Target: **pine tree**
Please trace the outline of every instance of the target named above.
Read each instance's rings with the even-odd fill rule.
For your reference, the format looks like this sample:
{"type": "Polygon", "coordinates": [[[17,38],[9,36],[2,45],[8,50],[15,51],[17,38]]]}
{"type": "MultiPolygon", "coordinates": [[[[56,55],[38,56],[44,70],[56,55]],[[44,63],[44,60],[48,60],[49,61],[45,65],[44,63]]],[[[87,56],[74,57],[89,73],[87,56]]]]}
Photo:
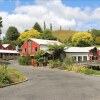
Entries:
{"type": "Polygon", "coordinates": [[[52,23],[50,23],[50,29],[52,32],[52,23]]]}
{"type": "Polygon", "coordinates": [[[60,26],[60,32],[62,29],[61,24],[60,26]]]}
{"type": "Polygon", "coordinates": [[[0,35],[1,33],[1,28],[3,27],[2,22],[2,17],[0,17],[0,35]]]}
{"type": "Polygon", "coordinates": [[[39,32],[42,33],[42,29],[38,22],[35,23],[33,28],[39,32]]]}
{"type": "Polygon", "coordinates": [[[44,20],[44,31],[46,28],[46,24],[44,20]]]}

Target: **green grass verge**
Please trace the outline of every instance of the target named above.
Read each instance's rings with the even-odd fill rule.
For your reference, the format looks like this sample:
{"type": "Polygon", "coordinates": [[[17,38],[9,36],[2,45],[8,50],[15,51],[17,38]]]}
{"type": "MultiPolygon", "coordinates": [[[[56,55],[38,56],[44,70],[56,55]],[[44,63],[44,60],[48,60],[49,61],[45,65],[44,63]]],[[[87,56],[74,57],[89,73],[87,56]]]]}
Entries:
{"type": "Polygon", "coordinates": [[[91,69],[81,66],[77,66],[73,65],[74,66],[68,66],[67,68],[67,66],[63,68],[64,70],[73,71],[79,73],[83,73],[89,75],[100,75],[100,71],[99,70],[95,70],[91,69]]]}
{"type": "Polygon", "coordinates": [[[80,72],[88,75],[100,75],[100,71],[90,69],[86,69],[86,70],[80,72]]]}
{"type": "Polygon", "coordinates": [[[26,78],[23,73],[20,72],[15,69],[8,68],[4,66],[0,66],[0,87],[10,84],[21,82],[25,80],[26,80],[26,78]]]}

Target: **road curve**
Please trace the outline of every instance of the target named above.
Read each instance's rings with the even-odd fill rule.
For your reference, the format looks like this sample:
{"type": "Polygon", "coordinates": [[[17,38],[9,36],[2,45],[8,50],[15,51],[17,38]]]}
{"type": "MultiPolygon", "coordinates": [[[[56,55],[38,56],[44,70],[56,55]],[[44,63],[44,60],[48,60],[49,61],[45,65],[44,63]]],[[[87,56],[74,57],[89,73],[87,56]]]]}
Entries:
{"type": "Polygon", "coordinates": [[[100,76],[90,76],[76,73],[72,72],[63,71],[59,70],[54,70],[46,68],[34,68],[31,66],[19,66],[17,62],[15,61],[10,61],[11,64],[9,65],[8,66],[12,67],[22,72],[27,76],[29,80],[26,82],[19,84],[11,86],[6,87],[4,88],[0,88],[0,100],[100,100],[100,76]]]}

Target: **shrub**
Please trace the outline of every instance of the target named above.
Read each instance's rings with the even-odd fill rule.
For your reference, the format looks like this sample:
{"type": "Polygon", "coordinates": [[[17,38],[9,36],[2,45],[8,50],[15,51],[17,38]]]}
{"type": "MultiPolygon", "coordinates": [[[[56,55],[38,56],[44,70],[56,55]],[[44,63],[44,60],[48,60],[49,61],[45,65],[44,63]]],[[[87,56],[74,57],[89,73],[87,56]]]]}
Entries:
{"type": "Polygon", "coordinates": [[[60,68],[61,64],[62,63],[58,60],[49,60],[49,64],[50,68],[60,68]]]}
{"type": "Polygon", "coordinates": [[[86,68],[82,66],[76,66],[75,65],[67,67],[68,72],[69,71],[82,72],[86,70],[88,68],[86,68]]]}
{"type": "Polygon", "coordinates": [[[43,61],[43,57],[41,55],[46,51],[41,50],[39,51],[37,51],[34,56],[35,59],[39,62],[43,61]]]}
{"type": "Polygon", "coordinates": [[[7,68],[8,67],[4,66],[1,68],[0,75],[0,82],[6,84],[12,83],[12,82],[9,77],[7,70],[7,68]]]}
{"type": "Polygon", "coordinates": [[[18,61],[20,65],[30,65],[31,63],[31,59],[29,55],[25,56],[23,56],[18,58],[18,61]]]}
{"type": "Polygon", "coordinates": [[[7,68],[6,66],[0,66],[0,87],[7,84],[18,82],[20,82],[26,79],[26,77],[21,73],[14,69],[7,68]]]}
{"type": "Polygon", "coordinates": [[[74,60],[72,56],[66,56],[61,67],[61,69],[67,69],[67,67],[72,66],[74,64],[74,60]]]}

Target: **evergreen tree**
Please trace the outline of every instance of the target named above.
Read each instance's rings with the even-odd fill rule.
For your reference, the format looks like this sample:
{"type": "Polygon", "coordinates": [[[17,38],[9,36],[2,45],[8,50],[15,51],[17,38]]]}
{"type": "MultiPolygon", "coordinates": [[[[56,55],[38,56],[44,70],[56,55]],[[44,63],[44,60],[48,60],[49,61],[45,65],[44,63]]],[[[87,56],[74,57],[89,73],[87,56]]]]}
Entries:
{"type": "Polygon", "coordinates": [[[42,33],[42,29],[40,25],[39,26],[38,22],[35,23],[33,28],[39,32],[42,33]]]}
{"type": "Polygon", "coordinates": [[[52,23],[50,23],[50,29],[52,32],[52,23]]]}
{"type": "Polygon", "coordinates": [[[3,27],[2,22],[2,17],[0,17],[0,35],[1,33],[1,28],[3,27]]]}
{"type": "Polygon", "coordinates": [[[46,28],[46,24],[44,20],[44,31],[46,28]]]}
{"type": "Polygon", "coordinates": [[[20,35],[16,27],[12,26],[10,26],[7,31],[6,33],[6,37],[4,37],[8,40],[12,41],[17,40],[17,39],[19,36],[20,35]]]}
{"type": "Polygon", "coordinates": [[[60,32],[62,29],[61,24],[60,26],[60,32]]]}

